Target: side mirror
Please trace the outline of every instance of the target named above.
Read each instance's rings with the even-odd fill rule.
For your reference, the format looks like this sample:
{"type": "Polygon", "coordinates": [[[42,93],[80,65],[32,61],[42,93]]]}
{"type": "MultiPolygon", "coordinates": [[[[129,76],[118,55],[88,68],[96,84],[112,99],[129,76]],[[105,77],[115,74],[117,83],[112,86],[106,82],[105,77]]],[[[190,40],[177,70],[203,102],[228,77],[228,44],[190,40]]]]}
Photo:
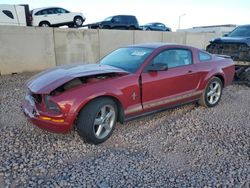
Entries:
{"type": "Polygon", "coordinates": [[[157,64],[150,65],[147,70],[148,72],[152,72],[163,71],[168,70],[168,66],[165,64],[161,63],[157,63],[157,64]]]}
{"type": "Polygon", "coordinates": [[[223,37],[228,37],[228,33],[226,34],[224,34],[223,37]]]}

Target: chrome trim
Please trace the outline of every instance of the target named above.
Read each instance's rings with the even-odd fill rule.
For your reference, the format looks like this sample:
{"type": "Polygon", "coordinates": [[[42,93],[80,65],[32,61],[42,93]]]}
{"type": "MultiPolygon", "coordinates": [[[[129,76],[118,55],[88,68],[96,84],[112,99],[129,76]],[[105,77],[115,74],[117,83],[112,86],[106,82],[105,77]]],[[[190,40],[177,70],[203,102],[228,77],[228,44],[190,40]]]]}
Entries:
{"type": "Polygon", "coordinates": [[[125,114],[127,114],[125,115],[133,113],[138,112],[144,109],[147,109],[158,106],[170,103],[181,100],[182,99],[188,98],[194,96],[199,95],[203,93],[203,91],[195,91],[197,92],[193,92],[183,95],[172,98],[167,99],[162,101],[152,102],[148,102],[148,104],[144,104],[143,107],[143,109],[141,105],[136,107],[125,110],[125,114]]]}
{"type": "Polygon", "coordinates": [[[142,106],[141,105],[139,106],[125,110],[125,114],[128,114],[137,112],[142,110],[142,106]]]}
{"type": "Polygon", "coordinates": [[[188,94],[183,95],[172,98],[166,99],[161,101],[153,102],[148,102],[148,104],[144,104],[143,107],[144,105],[144,109],[146,109],[162,105],[174,102],[187,98],[201,94],[202,94],[203,91],[198,91],[196,92],[192,92],[188,94]]]}

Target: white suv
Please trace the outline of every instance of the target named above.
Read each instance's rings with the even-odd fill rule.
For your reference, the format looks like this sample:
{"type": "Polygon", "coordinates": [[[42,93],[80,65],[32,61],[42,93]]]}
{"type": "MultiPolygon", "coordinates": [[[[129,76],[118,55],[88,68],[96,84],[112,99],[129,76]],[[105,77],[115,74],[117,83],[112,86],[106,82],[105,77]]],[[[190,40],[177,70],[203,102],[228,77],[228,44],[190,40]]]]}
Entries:
{"type": "Polygon", "coordinates": [[[35,26],[45,27],[56,26],[60,26],[67,25],[70,27],[81,27],[85,19],[84,15],[81,13],[71,12],[65,9],[58,7],[46,7],[48,8],[44,8],[36,9],[32,10],[31,13],[32,25],[35,26]]]}

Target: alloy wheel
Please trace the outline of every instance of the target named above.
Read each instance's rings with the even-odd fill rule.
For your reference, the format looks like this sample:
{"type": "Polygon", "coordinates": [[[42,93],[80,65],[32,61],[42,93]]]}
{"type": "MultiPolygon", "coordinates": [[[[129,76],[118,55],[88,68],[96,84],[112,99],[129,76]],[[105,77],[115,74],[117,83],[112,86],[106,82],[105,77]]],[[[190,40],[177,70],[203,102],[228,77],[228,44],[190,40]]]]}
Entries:
{"type": "Polygon", "coordinates": [[[95,135],[98,139],[102,139],[109,135],[115,123],[115,117],[116,115],[114,107],[111,105],[107,105],[103,106],[97,114],[97,115],[94,121],[94,127],[93,125],[95,135]]]}
{"type": "Polygon", "coordinates": [[[218,81],[215,81],[211,82],[208,88],[207,95],[207,99],[208,103],[212,105],[218,102],[221,96],[222,90],[220,83],[218,81]]]}

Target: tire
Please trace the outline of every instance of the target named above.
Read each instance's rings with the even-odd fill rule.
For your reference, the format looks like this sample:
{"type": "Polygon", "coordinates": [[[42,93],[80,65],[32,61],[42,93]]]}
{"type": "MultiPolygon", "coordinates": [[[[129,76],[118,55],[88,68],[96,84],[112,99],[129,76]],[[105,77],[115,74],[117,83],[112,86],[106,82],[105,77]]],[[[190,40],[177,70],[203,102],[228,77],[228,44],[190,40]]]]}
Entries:
{"type": "Polygon", "coordinates": [[[151,29],[150,28],[146,28],[146,31],[151,31],[151,29]]]}
{"type": "Polygon", "coordinates": [[[89,103],[81,110],[76,124],[79,135],[87,141],[88,143],[99,144],[107,140],[111,135],[115,127],[115,126],[117,119],[117,107],[115,103],[112,99],[108,98],[99,98],[94,100],[89,103]]]}
{"type": "Polygon", "coordinates": [[[131,26],[127,29],[130,30],[135,30],[135,27],[131,26]]]}
{"type": "Polygon", "coordinates": [[[80,16],[76,16],[74,19],[74,23],[75,27],[81,27],[82,26],[84,21],[82,17],[80,16]]]}
{"type": "Polygon", "coordinates": [[[106,25],[102,26],[101,30],[102,29],[111,29],[111,27],[109,26],[104,26],[106,25]]]}
{"type": "Polygon", "coordinates": [[[47,21],[43,21],[39,23],[39,27],[50,27],[52,25],[47,21]]]}
{"type": "Polygon", "coordinates": [[[199,104],[206,107],[212,107],[216,106],[219,102],[221,98],[222,94],[223,85],[221,79],[220,79],[217,77],[213,77],[208,83],[205,89],[202,94],[202,95],[199,101],[199,104]]]}

